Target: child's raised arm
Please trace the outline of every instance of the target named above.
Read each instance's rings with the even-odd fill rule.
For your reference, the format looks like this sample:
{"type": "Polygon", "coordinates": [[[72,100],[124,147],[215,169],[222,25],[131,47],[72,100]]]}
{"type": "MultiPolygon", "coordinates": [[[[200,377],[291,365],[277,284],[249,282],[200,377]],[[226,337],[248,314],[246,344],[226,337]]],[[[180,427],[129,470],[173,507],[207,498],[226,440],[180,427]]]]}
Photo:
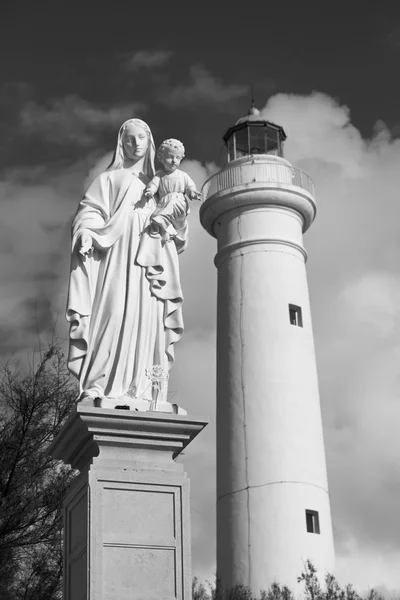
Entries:
{"type": "Polygon", "coordinates": [[[197,200],[201,201],[202,199],[202,195],[198,190],[197,192],[196,187],[194,182],[185,172],[185,184],[186,186],[185,193],[189,198],[191,200],[197,200]]]}
{"type": "Polygon", "coordinates": [[[158,190],[160,182],[160,177],[156,175],[149,183],[146,187],[144,193],[144,195],[148,198],[152,198],[154,195],[158,190]]]}

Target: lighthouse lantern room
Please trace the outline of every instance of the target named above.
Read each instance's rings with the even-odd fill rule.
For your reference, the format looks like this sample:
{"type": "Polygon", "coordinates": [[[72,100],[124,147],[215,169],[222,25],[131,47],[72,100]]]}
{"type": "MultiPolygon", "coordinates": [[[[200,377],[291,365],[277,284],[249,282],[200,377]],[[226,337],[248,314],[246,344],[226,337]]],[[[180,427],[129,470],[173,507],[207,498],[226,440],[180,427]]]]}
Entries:
{"type": "Polygon", "coordinates": [[[283,156],[283,144],[286,138],[286,135],[282,127],[262,118],[260,113],[253,104],[246,116],[239,119],[234,126],[230,127],[223,137],[228,151],[228,162],[247,155],[260,154],[265,154],[283,156]]]}

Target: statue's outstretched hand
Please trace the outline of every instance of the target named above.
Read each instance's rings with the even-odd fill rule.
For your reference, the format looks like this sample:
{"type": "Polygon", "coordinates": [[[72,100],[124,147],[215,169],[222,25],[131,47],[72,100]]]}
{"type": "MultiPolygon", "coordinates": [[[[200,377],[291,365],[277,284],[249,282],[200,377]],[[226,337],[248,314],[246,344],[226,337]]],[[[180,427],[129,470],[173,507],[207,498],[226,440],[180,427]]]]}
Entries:
{"type": "Polygon", "coordinates": [[[191,190],[189,194],[190,199],[192,200],[196,200],[201,201],[202,199],[202,194],[196,190],[191,190]]]}
{"type": "Polygon", "coordinates": [[[80,242],[81,246],[79,252],[82,256],[86,256],[90,254],[93,250],[93,241],[91,236],[87,233],[83,233],[80,238],[80,242]]]}

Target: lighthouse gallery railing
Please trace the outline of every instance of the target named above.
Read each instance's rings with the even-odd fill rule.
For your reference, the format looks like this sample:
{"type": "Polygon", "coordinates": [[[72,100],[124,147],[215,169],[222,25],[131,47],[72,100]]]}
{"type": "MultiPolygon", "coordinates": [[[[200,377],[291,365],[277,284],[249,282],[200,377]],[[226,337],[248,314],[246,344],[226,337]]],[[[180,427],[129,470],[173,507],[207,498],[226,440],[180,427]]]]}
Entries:
{"type": "Polygon", "coordinates": [[[314,197],[315,193],[315,188],[313,182],[307,173],[297,168],[282,164],[267,161],[251,163],[247,162],[242,164],[229,166],[221,171],[211,176],[204,184],[202,188],[203,200],[219,192],[239,185],[243,185],[257,182],[271,184],[276,183],[297,186],[302,188],[308,192],[314,197]]]}

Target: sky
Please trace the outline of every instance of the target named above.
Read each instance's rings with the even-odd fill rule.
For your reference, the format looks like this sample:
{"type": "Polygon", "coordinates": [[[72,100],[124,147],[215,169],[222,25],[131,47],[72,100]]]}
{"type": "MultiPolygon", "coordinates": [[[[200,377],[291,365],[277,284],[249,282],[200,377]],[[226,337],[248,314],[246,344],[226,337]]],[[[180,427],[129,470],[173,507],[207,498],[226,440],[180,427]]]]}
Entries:
{"type": "MultiPolygon", "coordinates": [[[[22,360],[55,333],[66,340],[68,333],[64,315],[69,267],[70,223],[83,192],[95,173],[102,169],[115,145],[118,128],[124,120],[135,115],[149,123],[157,144],[170,136],[184,141],[187,159],[182,165],[199,186],[226,161],[222,136],[226,129],[247,112],[252,96],[266,118],[283,126],[288,137],[284,155],[315,181],[318,210],[316,221],[304,236],[317,358],[339,583],[352,582],[360,592],[374,586],[389,596],[400,591],[400,231],[399,219],[400,123],[400,10],[395,3],[358,1],[266,3],[237,7],[213,3],[166,3],[162,6],[129,2],[53,1],[3,0],[0,10],[0,280],[0,356],[6,360],[11,354],[22,360]]],[[[215,572],[215,368],[216,272],[213,261],[217,243],[199,225],[198,208],[193,202],[190,217],[190,244],[180,260],[184,297],[185,334],[177,349],[169,387],[175,401],[192,414],[209,418],[209,426],[188,448],[183,458],[192,486],[193,573],[203,580],[212,579],[215,572]]]]}

